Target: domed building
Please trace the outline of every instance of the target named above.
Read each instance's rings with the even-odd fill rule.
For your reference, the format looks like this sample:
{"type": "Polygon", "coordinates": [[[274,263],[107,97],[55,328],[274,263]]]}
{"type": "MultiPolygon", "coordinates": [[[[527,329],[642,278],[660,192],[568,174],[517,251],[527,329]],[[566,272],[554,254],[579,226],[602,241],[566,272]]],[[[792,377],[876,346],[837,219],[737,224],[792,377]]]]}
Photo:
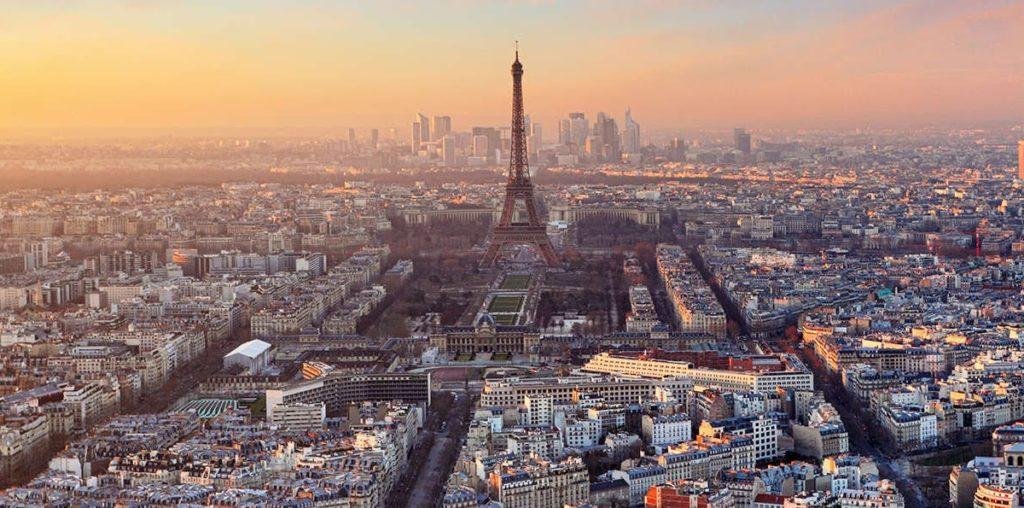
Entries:
{"type": "Polygon", "coordinates": [[[430,345],[445,353],[496,353],[525,354],[534,351],[540,342],[540,332],[532,326],[510,325],[499,325],[489,312],[483,312],[472,326],[436,326],[430,333],[430,345]]]}

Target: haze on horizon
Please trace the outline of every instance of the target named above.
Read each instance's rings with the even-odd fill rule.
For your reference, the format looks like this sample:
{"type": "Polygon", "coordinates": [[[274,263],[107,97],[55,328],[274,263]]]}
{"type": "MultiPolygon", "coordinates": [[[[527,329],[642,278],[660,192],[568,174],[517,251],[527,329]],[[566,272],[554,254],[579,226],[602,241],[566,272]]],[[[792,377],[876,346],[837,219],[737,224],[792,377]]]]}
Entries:
{"type": "Polygon", "coordinates": [[[605,111],[618,117],[628,105],[645,128],[804,127],[808,128],[887,127],[933,124],[966,126],[1020,120],[1024,114],[1024,3],[1011,1],[855,1],[845,2],[653,1],[343,2],[224,1],[218,2],[145,0],[119,1],[0,0],[0,135],[31,132],[187,132],[258,129],[324,134],[346,127],[407,127],[414,112],[451,115],[458,127],[507,124],[513,40],[521,40],[527,112],[551,128],[570,111],[605,111]]]}

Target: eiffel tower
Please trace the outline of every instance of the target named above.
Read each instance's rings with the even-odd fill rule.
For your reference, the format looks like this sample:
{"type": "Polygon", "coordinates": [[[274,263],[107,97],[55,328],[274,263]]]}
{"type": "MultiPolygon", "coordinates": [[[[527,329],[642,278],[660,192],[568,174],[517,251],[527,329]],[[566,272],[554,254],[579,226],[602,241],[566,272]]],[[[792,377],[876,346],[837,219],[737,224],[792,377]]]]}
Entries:
{"type": "Polygon", "coordinates": [[[511,158],[506,187],[506,196],[500,220],[493,228],[489,244],[482,261],[483,266],[494,266],[504,248],[519,245],[532,245],[549,266],[556,266],[560,263],[546,232],[546,227],[538,215],[533,186],[529,176],[527,148],[526,144],[522,87],[523,66],[520,62],[517,49],[515,59],[511,68],[513,87],[511,158]],[[526,215],[526,222],[516,222],[516,207],[521,202],[525,205],[526,215]]]}

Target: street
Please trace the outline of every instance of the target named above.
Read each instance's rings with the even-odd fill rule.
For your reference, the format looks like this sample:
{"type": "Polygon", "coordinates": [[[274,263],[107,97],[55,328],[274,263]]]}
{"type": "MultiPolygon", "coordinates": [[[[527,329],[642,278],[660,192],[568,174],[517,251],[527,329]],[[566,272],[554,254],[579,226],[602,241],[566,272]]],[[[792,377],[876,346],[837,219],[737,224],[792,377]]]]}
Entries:
{"type": "Polygon", "coordinates": [[[804,362],[814,373],[815,387],[823,392],[827,401],[833,405],[839,413],[848,433],[850,452],[865,456],[872,457],[875,461],[881,477],[892,480],[903,495],[908,508],[925,507],[929,506],[927,498],[920,488],[899,464],[899,459],[890,458],[880,450],[881,440],[881,431],[869,432],[868,427],[861,415],[862,409],[853,398],[829,371],[810,347],[798,350],[787,344],[785,348],[788,352],[798,354],[804,362]]]}
{"type": "Polygon", "coordinates": [[[139,414],[157,413],[168,410],[173,404],[196,388],[206,379],[221,370],[223,363],[223,355],[250,339],[250,333],[248,327],[244,327],[230,337],[217,344],[209,346],[198,358],[176,370],[159,392],[146,394],[128,413],[139,414]]]}
{"type": "Polygon", "coordinates": [[[386,506],[422,507],[439,505],[444,491],[444,486],[453,469],[461,448],[461,444],[467,433],[470,413],[476,402],[477,394],[441,392],[435,392],[423,429],[418,436],[405,471],[389,494],[386,506]]]}
{"type": "MultiPolygon", "coordinates": [[[[783,341],[778,346],[787,352],[798,355],[813,372],[815,388],[822,391],[827,401],[833,405],[839,413],[848,434],[850,452],[875,459],[881,477],[892,480],[903,495],[908,508],[925,507],[929,506],[927,498],[920,488],[899,464],[897,459],[893,459],[882,453],[879,447],[884,434],[874,423],[870,415],[860,416],[863,410],[859,403],[845,390],[837,376],[830,372],[811,347],[797,348],[795,343],[783,341]],[[868,432],[869,423],[873,428],[873,432],[868,432]]],[[[739,319],[739,309],[727,299],[721,289],[710,283],[710,273],[697,258],[695,251],[691,251],[691,257],[730,319],[739,319]]]]}

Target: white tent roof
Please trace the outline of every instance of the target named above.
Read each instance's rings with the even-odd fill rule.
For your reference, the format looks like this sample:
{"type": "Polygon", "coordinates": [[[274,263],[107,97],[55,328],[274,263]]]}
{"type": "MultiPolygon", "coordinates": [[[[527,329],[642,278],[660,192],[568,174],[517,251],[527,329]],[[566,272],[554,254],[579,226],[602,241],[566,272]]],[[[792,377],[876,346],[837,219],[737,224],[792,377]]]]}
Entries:
{"type": "Polygon", "coordinates": [[[255,358],[271,348],[271,344],[258,339],[254,339],[240,345],[225,356],[230,356],[236,354],[241,354],[251,358],[255,358]]]}

